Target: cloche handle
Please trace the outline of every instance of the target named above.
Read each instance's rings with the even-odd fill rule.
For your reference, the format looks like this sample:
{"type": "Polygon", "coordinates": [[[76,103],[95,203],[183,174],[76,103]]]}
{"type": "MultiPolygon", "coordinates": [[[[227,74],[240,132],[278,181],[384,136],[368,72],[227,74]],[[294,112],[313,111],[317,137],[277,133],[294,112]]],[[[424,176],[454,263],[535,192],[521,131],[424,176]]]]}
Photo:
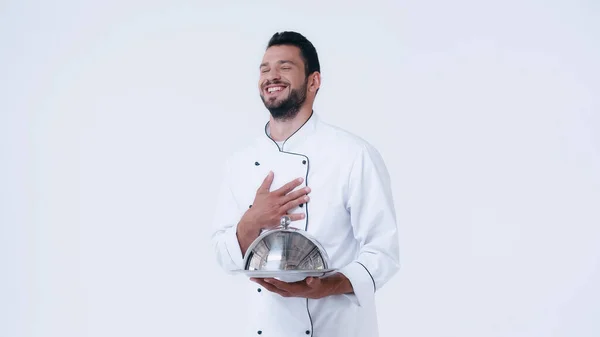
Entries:
{"type": "Polygon", "coordinates": [[[280,218],[280,224],[284,229],[288,229],[289,226],[291,222],[291,220],[287,215],[280,218]]]}

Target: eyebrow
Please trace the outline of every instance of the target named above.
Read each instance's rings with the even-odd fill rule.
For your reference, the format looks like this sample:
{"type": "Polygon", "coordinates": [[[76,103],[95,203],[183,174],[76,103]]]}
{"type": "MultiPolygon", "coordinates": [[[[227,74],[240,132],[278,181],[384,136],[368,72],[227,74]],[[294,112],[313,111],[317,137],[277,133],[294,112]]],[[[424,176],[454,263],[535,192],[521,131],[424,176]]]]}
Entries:
{"type": "MultiPolygon", "coordinates": [[[[296,63],[290,60],[280,60],[275,63],[281,64],[285,64],[288,63],[294,65],[296,65],[296,63]]],[[[259,68],[261,68],[265,66],[268,66],[268,63],[264,62],[265,63],[261,63],[259,68]]]]}

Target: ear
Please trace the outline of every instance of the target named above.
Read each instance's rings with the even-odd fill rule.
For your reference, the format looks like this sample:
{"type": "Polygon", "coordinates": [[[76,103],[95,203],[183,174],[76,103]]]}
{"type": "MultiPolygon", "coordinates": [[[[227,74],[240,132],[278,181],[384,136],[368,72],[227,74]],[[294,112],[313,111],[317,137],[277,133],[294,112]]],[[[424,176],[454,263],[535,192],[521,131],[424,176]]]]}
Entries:
{"type": "Polygon", "coordinates": [[[315,92],[320,88],[321,82],[321,75],[319,72],[315,72],[309,76],[308,87],[309,92],[317,93],[315,92]]]}

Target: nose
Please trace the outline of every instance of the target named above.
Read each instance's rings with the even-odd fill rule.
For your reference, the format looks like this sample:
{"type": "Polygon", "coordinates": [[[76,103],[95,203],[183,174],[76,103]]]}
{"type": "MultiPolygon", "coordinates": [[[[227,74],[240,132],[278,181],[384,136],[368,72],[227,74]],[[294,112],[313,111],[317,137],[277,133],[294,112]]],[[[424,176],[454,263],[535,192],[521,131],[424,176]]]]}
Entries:
{"type": "Polygon", "coordinates": [[[274,67],[265,73],[265,79],[269,82],[276,81],[281,79],[279,71],[275,68],[277,67],[274,67]]]}

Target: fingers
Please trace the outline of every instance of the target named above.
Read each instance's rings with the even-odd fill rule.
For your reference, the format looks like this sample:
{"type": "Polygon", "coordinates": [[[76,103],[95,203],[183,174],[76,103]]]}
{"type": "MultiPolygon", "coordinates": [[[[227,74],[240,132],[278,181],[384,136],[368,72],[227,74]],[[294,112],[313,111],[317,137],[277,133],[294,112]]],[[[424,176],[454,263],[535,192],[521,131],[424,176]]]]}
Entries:
{"type": "Polygon", "coordinates": [[[311,288],[315,288],[321,285],[321,279],[316,277],[310,277],[305,280],[307,285],[311,288]]]}
{"type": "Polygon", "coordinates": [[[270,283],[265,281],[265,279],[250,278],[252,282],[253,281],[259,284],[269,291],[276,293],[284,297],[290,297],[291,295],[290,293],[282,289],[281,289],[270,283]]]}
{"type": "Polygon", "coordinates": [[[293,213],[291,214],[286,214],[290,219],[290,221],[297,221],[301,220],[305,218],[305,214],[303,213],[293,213]]]}
{"type": "Polygon", "coordinates": [[[307,286],[306,285],[305,281],[301,281],[289,283],[272,278],[266,278],[262,281],[269,285],[276,288],[279,291],[288,293],[292,295],[298,294],[305,290],[307,286]]]}
{"type": "MultiPolygon", "coordinates": [[[[309,186],[305,187],[296,191],[294,191],[288,194],[282,199],[284,204],[295,199],[300,198],[305,195],[309,193],[310,193],[311,190],[309,186]]],[[[305,202],[307,201],[309,200],[305,200],[305,202]]]]}
{"type": "Polygon", "coordinates": [[[304,180],[303,178],[298,178],[284,185],[272,193],[274,193],[280,195],[285,195],[292,191],[295,188],[301,184],[304,180]]]}
{"type": "Polygon", "coordinates": [[[261,184],[258,189],[259,192],[267,192],[267,194],[270,190],[270,187],[273,181],[274,175],[275,174],[271,171],[270,171],[261,184]]]}
{"type": "Polygon", "coordinates": [[[293,293],[295,289],[295,284],[293,283],[288,283],[275,279],[271,278],[269,279],[265,279],[264,281],[269,284],[275,287],[281,291],[287,292],[289,293],[293,293]]]}
{"type": "Polygon", "coordinates": [[[294,208],[300,205],[301,204],[308,202],[310,199],[310,197],[308,196],[304,196],[290,201],[283,205],[282,208],[286,211],[294,208]]]}

